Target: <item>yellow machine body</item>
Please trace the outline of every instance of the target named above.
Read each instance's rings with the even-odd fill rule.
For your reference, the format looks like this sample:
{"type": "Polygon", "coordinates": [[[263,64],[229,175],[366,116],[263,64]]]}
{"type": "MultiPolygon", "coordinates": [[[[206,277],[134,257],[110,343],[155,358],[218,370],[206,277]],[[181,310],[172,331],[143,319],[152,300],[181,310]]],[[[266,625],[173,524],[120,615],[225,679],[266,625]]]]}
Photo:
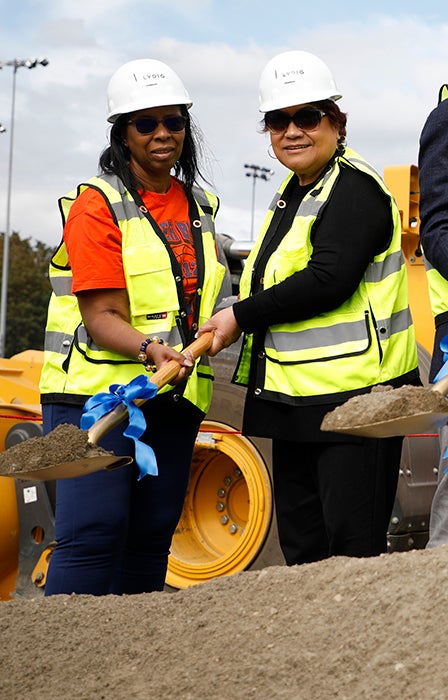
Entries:
{"type": "MultiPolygon", "coordinates": [[[[39,395],[39,380],[43,358],[43,351],[28,350],[10,358],[0,358],[0,451],[4,450],[8,435],[16,426],[30,422],[41,425],[41,409],[39,395]]],[[[18,514],[15,483],[13,479],[6,477],[0,477],[0,600],[9,600],[15,588],[18,566],[18,557],[20,537],[20,526],[18,514]]]]}

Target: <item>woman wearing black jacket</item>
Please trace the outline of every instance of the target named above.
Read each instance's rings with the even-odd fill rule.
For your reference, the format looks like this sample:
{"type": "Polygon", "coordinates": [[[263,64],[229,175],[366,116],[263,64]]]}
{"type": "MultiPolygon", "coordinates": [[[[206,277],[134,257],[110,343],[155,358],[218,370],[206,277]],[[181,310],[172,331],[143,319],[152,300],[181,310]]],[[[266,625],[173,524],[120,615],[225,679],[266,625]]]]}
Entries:
{"type": "Polygon", "coordinates": [[[419,383],[415,337],[408,305],[406,273],[401,250],[400,216],[392,197],[377,173],[361,156],[345,146],[346,116],[335,103],[340,97],[333,78],[326,65],[314,55],[298,50],[278,55],[266,65],[260,80],[260,111],[264,113],[263,130],[269,133],[274,154],[290,172],[275,196],[258,239],[248,259],[241,281],[240,301],[214,315],[200,330],[214,330],[215,338],[210,354],[215,354],[244,334],[243,347],[233,381],[248,386],[243,425],[244,434],[272,438],[274,491],[280,542],[287,564],[309,562],[336,555],[368,556],[387,551],[386,533],[396,493],[402,438],[376,440],[322,432],[319,427],[325,414],[344,401],[381,383],[396,385],[419,383]]]}

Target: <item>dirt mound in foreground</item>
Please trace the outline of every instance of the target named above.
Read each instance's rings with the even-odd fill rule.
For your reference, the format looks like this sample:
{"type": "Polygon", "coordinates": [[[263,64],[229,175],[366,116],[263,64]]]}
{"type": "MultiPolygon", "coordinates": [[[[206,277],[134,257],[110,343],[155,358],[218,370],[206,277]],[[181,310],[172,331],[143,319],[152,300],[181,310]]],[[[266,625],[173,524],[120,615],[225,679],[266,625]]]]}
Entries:
{"type": "Polygon", "coordinates": [[[328,700],[339,699],[349,700],[399,698],[406,700],[448,700],[448,668],[444,655],[448,630],[448,546],[435,549],[389,554],[369,559],[337,558],[298,567],[273,567],[255,572],[246,572],[174,593],[157,593],[123,597],[61,596],[46,599],[18,600],[0,604],[0,697],[10,700],[28,700],[41,697],[50,700],[250,700],[328,700]]]}

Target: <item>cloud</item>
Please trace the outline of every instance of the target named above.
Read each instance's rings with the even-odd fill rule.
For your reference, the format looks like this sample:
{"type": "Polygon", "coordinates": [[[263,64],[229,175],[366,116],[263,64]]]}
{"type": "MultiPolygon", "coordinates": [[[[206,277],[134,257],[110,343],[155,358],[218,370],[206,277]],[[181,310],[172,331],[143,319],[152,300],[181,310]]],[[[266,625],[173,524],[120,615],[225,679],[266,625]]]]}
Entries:
{"type": "MultiPolygon", "coordinates": [[[[255,196],[255,229],[259,228],[265,211],[286,170],[268,156],[269,137],[259,132],[258,79],[263,66],[277,52],[295,47],[314,52],[328,63],[344,96],[339,105],[348,113],[348,142],[381,172],[386,165],[416,162],[420,130],[428,113],[436,103],[439,86],[448,79],[448,23],[431,23],[415,16],[394,17],[380,13],[366,16],[362,21],[332,20],[311,25],[291,11],[282,14],[282,32],[273,31],[279,16],[244,15],[247,4],[243,2],[238,16],[228,8],[227,24],[212,30],[219,11],[224,16],[224,7],[210,0],[188,3],[188,18],[175,1],[167,15],[165,3],[121,0],[66,2],[28,0],[25,4],[35,21],[22,23],[24,34],[3,30],[2,44],[4,55],[46,55],[50,62],[48,68],[20,69],[17,78],[13,181],[12,226],[24,236],[33,237],[55,246],[61,235],[56,198],[97,172],[98,155],[107,143],[106,88],[110,76],[119,65],[136,57],[153,56],[169,63],[182,77],[194,101],[192,113],[205,135],[208,162],[221,205],[217,221],[218,229],[242,239],[249,237],[253,184],[243,169],[247,162],[275,170],[271,182],[257,181],[255,196]],[[240,39],[246,25],[246,36],[266,37],[266,22],[272,25],[269,39],[240,39]],[[204,39],[204,26],[210,35],[204,39]]],[[[0,121],[8,128],[11,98],[11,68],[0,71],[0,121]]],[[[7,191],[8,133],[0,135],[0,193],[7,191]]]]}
{"type": "MultiPolygon", "coordinates": [[[[118,16],[122,19],[123,17],[122,12],[137,4],[131,0],[77,0],[74,2],[71,0],[38,0],[28,0],[28,4],[38,14],[44,12],[50,14],[55,12],[60,15],[69,19],[83,17],[87,19],[92,24],[108,16],[118,16]]],[[[158,0],[145,0],[148,7],[154,6],[158,4],[158,0]]]]}
{"type": "Polygon", "coordinates": [[[83,19],[72,19],[62,18],[57,20],[46,22],[39,32],[39,36],[43,43],[55,48],[61,47],[65,52],[72,47],[80,48],[83,47],[97,47],[97,42],[93,36],[87,29],[83,19]]]}

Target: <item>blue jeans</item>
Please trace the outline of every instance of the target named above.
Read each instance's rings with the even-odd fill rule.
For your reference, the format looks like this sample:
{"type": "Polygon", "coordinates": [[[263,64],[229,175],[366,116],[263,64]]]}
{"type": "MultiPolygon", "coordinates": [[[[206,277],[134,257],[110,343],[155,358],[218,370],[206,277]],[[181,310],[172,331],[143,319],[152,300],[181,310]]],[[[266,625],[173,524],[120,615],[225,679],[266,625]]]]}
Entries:
{"type": "MultiPolygon", "coordinates": [[[[51,558],[44,595],[79,593],[96,595],[141,593],[163,589],[171,540],[181,514],[188,482],[195,440],[200,423],[198,412],[185,404],[175,405],[155,397],[144,406],[147,428],[142,438],[154,449],[158,466],[158,476],[148,475],[138,482],[138,469],[135,464],[110,470],[102,470],[82,477],[57,480],[55,537],[57,545],[51,558]]],[[[61,423],[70,423],[79,426],[83,408],[64,404],[43,405],[44,431],[48,432],[61,423]]],[[[118,455],[134,455],[133,442],[123,436],[124,422],[101,439],[100,445],[118,455]]]]}

